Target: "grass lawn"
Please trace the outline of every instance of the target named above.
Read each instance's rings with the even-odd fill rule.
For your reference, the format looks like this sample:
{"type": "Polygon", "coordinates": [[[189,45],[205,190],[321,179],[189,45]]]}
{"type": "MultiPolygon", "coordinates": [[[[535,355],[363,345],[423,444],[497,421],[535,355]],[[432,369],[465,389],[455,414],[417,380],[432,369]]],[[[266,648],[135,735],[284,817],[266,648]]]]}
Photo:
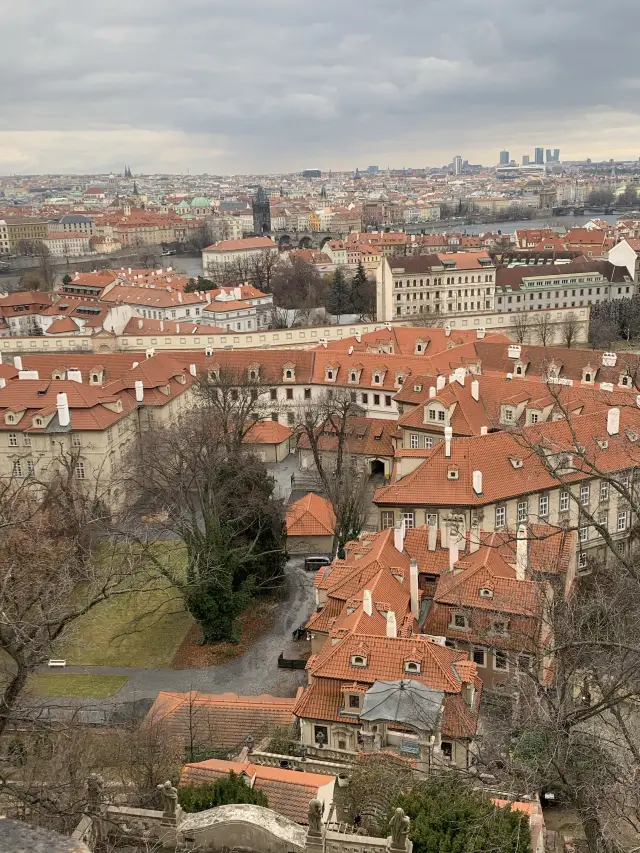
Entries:
{"type": "MultiPolygon", "coordinates": [[[[74,623],[71,634],[64,639],[56,650],[56,656],[67,660],[69,665],[86,665],[156,667],[169,666],[187,633],[193,624],[193,619],[184,608],[179,593],[166,582],[154,578],[145,588],[136,592],[115,596],[97,606],[85,616],[74,623]]],[[[163,553],[172,563],[184,562],[184,549],[166,547],[163,553]]]]}
{"type": "Polygon", "coordinates": [[[27,687],[28,692],[34,696],[78,697],[87,698],[102,698],[109,697],[117,693],[128,680],[126,676],[95,676],[82,674],[49,673],[33,675],[29,680],[27,687]]]}

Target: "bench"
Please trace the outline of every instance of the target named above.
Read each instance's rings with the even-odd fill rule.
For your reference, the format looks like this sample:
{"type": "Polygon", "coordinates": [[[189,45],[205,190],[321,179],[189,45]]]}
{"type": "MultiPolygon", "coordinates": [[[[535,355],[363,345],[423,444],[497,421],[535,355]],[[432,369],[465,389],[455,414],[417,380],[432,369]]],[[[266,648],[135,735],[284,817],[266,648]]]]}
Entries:
{"type": "Polygon", "coordinates": [[[49,667],[66,667],[67,662],[66,659],[49,659],[48,664],[49,667]]]}

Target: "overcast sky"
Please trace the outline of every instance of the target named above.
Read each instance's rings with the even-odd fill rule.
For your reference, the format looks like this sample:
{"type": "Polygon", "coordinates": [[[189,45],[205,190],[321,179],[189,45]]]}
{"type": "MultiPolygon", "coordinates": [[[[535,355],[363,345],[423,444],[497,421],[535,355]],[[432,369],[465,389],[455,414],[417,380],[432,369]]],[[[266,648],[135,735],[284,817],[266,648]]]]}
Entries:
{"type": "Polygon", "coordinates": [[[320,0],[44,0],[0,0],[0,173],[121,171],[126,162],[137,172],[267,173],[302,169],[440,165],[459,153],[472,162],[495,163],[503,146],[519,159],[537,145],[560,148],[563,159],[600,158],[636,159],[640,154],[640,0],[320,0]]]}

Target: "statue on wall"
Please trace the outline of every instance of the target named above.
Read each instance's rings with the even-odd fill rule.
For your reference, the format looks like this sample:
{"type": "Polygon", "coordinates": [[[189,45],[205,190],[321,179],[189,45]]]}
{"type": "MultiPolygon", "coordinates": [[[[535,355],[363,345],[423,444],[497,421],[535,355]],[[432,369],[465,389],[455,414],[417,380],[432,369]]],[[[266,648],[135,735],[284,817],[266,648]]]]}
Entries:
{"type": "Polygon", "coordinates": [[[309,802],[308,817],[308,831],[309,835],[322,836],[322,826],[323,804],[319,799],[314,799],[309,802]]]}
{"type": "Polygon", "coordinates": [[[103,794],[104,780],[98,773],[91,773],[87,779],[88,803],[88,809],[91,811],[95,811],[99,810],[104,801],[104,792],[103,794]]]}
{"type": "Polygon", "coordinates": [[[390,822],[391,838],[391,847],[398,850],[406,850],[407,842],[410,826],[410,818],[406,816],[402,808],[396,808],[393,816],[390,822]]]}
{"type": "Polygon", "coordinates": [[[162,792],[163,808],[163,815],[167,818],[175,818],[177,809],[178,793],[176,789],[169,780],[162,784],[158,785],[157,788],[162,792]]]}

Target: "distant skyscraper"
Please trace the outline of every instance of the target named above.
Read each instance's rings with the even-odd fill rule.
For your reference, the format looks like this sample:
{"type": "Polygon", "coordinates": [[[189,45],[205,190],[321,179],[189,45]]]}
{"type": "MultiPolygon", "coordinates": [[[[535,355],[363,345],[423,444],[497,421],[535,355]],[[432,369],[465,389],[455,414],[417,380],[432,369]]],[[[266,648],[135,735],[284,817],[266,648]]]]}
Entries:
{"type": "Polygon", "coordinates": [[[560,149],[555,148],[557,149],[554,149],[553,156],[554,162],[559,162],[560,160],[560,149]]]}
{"type": "Polygon", "coordinates": [[[262,187],[258,187],[256,194],[252,202],[253,222],[254,234],[261,235],[271,231],[271,222],[270,203],[268,195],[262,187]]]}
{"type": "Polygon", "coordinates": [[[547,164],[553,161],[553,157],[552,150],[550,149],[546,149],[545,156],[547,164]]]}
{"type": "Polygon", "coordinates": [[[502,152],[501,150],[499,157],[499,161],[500,165],[508,165],[510,160],[509,155],[509,151],[503,150],[502,152]]]}
{"type": "Polygon", "coordinates": [[[460,175],[462,171],[462,158],[460,155],[456,155],[453,159],[453,170],[455,175],[460,175]]]}
{"type": "Polygon", "coordinates": [[[367,167],[367,172],[370,173],[375,174],[379,172],[379,167],[375,165],[371,166],[371,165],[367,167]]]}
{"type": "Polygon", "coordinates": [[[544,165],[544,148],[540,147],[535,147],[535,165],[544,165]]]}
{"type": "Polygon", "coordinates": [[[522,159],[522,165],[525,166],[529,165],[530,163],[530,155],[524,155],[522,159]]]}

